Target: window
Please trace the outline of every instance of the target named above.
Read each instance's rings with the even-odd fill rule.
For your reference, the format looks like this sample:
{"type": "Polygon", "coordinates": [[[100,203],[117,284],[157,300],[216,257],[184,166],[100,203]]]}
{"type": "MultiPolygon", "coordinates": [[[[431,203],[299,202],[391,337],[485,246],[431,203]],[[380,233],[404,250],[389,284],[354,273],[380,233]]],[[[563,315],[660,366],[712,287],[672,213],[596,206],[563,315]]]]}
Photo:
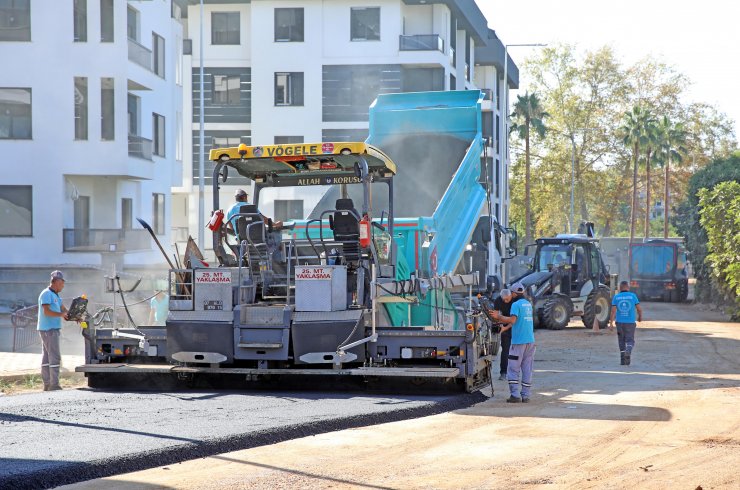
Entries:
{"type": "Polygon", "coordinates": [[[303,136],[274,136],[274,144],[300,144],[305,142],[303,136]]]}
{"type": "Polygon", "coordinates": [[[211,19],[212,25],[212,38],[211,43],[214,45],[236,45],[240,44],[240,12],[214,12],[211,19]]]}
{"type": "Polygon", "coordinates": [[[101,0],[100,9],[101,42],[114,42],[114,6],[113,4],[114,0],[101,0]]]}
{"type": "Polygon", "coordinates": [[[449,77],[449,90],[454,91],[452,90],[456,90],[456,78],[454,75],[450,74],[449,77]]]}
{"type": "Polygon", "coordinates": [[[176,48],[175,59],[175,81],[178,86],[182,86],[182,68],[183,46],[183,41],[181,37],[177,35],[175,43],[176,48]]]}
{"type": "Polygon", "coordinates": [[[303,106],[303,72],[293,72],[291,73],[275,73],[275,106],[303,106]]]}
{"type": "Polygon", "coordinates": [[[32,100],[30,88],[0,88],[0,139],[32,139],[32,100]]]}
{"type": "Polygon", "coordinates": [[[0,0],[0,41],[31,41],[30,14],[30,0],[0,0]]]}
{"type": "Polygon", "coordinates": [[[32,236],[32,186],[20,185],[0,185],[0,236],[6,237],[13,236],[32,236]]]}
{"type": "Polygon", "coordinates": [[[152,228],[156,235],[163,235],[165,232],[165,194],[153,193],[152,208],[152,228]]]}
{"type": "Polygon", "coordinates": [[[114,78],[101,78],[101,140],[114,140],[115,121],[114,116],[114,78]]]}
{"type": "Polygon", "coordinates": [[[139,33],[139,12],[130,6],[127,6],[127,35],[128,39],[138,42],[140,38],[139,33]]]}
{"type": "Polygon", "coordinates": [[[152,32],[152,60],[153,64],[152,71],[162,78],[165,78],[165,40],[160,36],[152,32]]]}
{"type": "Polygon", "coordinates": [[[274,200],[274,221],[287,221],[295,219],[304,219],[303,210],[303,200],[274,200]]]}
{"type": "Polygon", "coordinates": [[[159,114],[153,113],[153,154],[163,157],[165,156],[165,118],[159,114]]]}
{"type": "Polygon", "coordinates": [[[182,121],[182,112],[178,111],[176,113],[176,134],[175,161],[183,161],[183,137],[182,130],[183,132],[182,121]]]}
{"type": "Polygon", "coordinates": [[[74,77],[74,104],[75,111],[74,115],[75,125],[75,140],[88,140],[88,81],[87,77],[74,77]]]}
{"type": "Polygon", "coordinates": [[[133,206],[133,200],[130,198],[122,198],[121,203],[121,219],[122,229],[127,230],[132,230],[133,206]]]}
{"type": "Polygon", "coordinates": [[[75,42],[87,42],[87,0],[74,0],[73,11],[74,41],[75,42]]]}
{"type": "Polygon", "coordinates": [[[275,8],[274,20],[275,22],[275,42],[304,42],[304,8],[275,8]]]}
{"type": "Polygon", "coordinates": [[[375,41],[380,40],[380,7],[372,7],[370,8],[351,8],[351,41],[375,41]]]}
{"type": "Polygon", "coordinates": [[[224,105],[240,105],[240,86],[241,80],[239,75],[213,75],[213,95],[212,93],[213,104],[224,105]]]}

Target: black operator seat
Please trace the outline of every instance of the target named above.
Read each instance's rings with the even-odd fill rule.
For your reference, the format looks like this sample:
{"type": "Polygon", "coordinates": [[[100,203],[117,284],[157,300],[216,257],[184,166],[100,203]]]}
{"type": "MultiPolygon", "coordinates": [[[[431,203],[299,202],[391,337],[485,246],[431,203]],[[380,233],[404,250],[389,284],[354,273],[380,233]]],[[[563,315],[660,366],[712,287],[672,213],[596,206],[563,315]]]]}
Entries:
{"type": "Polygon", "coordinates": [[[254,244],[265,243],[265,227],[263,217],[255,204],[242,204],[239,208],[237,216],[235,220],[236,224],[236,235],[239,241],[251,239],[254,244]],[[261,225],[249,226],[254,223],[261,223],[261,225]]]}
{"type": "Polygon", "coordinates": [[[360,245],[359,241],[360,235],[359,215],[355,209],[352,199],[348,198],[343,198],[336,201],[332,230],[336,241],[342,243],[342,252],[344,257],[347,262],[356,261],[360,260],[360,245]]]}

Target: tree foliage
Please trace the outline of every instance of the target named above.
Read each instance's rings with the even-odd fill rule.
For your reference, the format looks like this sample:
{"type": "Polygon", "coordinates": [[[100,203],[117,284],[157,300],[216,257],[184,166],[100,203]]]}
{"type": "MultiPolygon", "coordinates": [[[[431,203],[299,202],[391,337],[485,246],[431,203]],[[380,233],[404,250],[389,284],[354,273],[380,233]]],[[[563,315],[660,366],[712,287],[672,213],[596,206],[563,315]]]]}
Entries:
{"type": "MultiPolygon", "coordinates": [[[[672,67],[649,57],[630,66],[622,63],[610,47],[583,52],[568,44],[542,49],[537,56],[526,61],[522,67],[522,78],[528,81],[529,91],[538,93],[543,109],[550,115],[547,119],[548,138],[534,138],[530,145],[531,185],[531,218],[534,237],[567,231],[570,211],[571,171],[574,175],[575,221],[593,220],[603,235],[625,236],[629,233],[634,147],[629,148],[623,144],[621,131],[624,114],[638,105],[661,121],[665,116],[672,125],[680,125],[685,135],[680,149],[682,160],[671,159],[669,182],[673,203],[679,203],[687,196],[689,179],[693,173],[719,158],[726,158],[737,146],[732,130],[732,122],[711,105],[684,102],[689,81],[672,67]]],[[[512,137],[511,223],[522,233],[525,229],[525,161],[524,142],[512,137]]],[[[645,205],[646,185],[644,159],[639,158],[640,170],[635,188],[640,198],[636,204],[635,220],[640,223],[650,211],[645,205]]],[[[654,195],[661,195],[665,187],[664,179],[651,179],[650,189],[654,195]]],[[[662,165],[662,148],[660,144],[653,148],[652,160],[662,165]]],[[[651,223],[650,230],[661,232],[660,223],[651,223]]]]}
{"type": "Polygon", "coordinates": [[[732,303],[732,315],[734,319],[740,320],[740,181],[726,181],[718,184],[711,189],[703,188],[698,191],[700,214],[700,223],[707,236],[707,251],[706,262],[710,269],[710,274],[717,289],[727,301],[732,303]]]}

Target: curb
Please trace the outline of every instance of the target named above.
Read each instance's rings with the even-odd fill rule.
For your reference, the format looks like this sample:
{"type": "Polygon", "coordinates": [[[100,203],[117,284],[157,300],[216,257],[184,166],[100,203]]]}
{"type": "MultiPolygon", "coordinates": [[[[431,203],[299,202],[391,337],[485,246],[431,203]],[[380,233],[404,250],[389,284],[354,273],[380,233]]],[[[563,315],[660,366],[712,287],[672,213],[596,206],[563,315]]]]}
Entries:
{"type": "MultiPolygon", "coordinates": [[[[40,369],[32,369],[34,370],[29,370],[5,372],[0,372],[0,381],[14,382],[23,381],[29,376],[36,375],[40,377],[40,369]]],[[[77,377],[73,367],[72,371],[63,367],[60,371],[60,379],[67,379],[77,377]]]]}

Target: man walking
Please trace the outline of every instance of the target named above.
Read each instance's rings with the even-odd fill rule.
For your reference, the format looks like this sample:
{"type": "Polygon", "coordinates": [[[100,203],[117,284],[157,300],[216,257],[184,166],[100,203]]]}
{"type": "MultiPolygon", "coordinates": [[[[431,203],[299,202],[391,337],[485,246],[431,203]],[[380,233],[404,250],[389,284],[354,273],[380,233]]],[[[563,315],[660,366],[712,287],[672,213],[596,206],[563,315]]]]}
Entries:
{"type": "Polygon", "coordinates": [[[41,374],[44,387],[44,391],[53,391],[62,389],[59,384],[59,375],[61,359],[60,346],[60,333],[62,325],[61,320],[67,318],[67,308],[63,306],[59,293],[64,289],[65,280],[62,272],[57,270],[51,273],[51,281],[49,287],[43,290],[38,299],[38,317],[37,326],[42,342],[42,359],[41,374]]]}
{"type": "Polygon", "coordinates": [[[613,297],[610,318],[610,326],[616,322],[619,350],[620,348],[621,365],[630,365],[631,361],[631,353],[635,344],[635,338],[636,322],[642,322],[642,310],[640,306],[638,297],[633,293],[629,291],[629,283],[626,281],[622,281],[619,286],[620,292],[613,297]]]}
{"type": "MultiPolygon", "coordinates": [[[[508,359],[511,342],[511,329],[508,328],[500,332],[501,343],[500,366],[500,373],[499,380],[503,380],[506,378],[508,363],[508,359]]],[[[507,289],[502,289],[499,296],[494,302],[494,310],[501,312],[502,315],[506,316],[510,316],[511,300],[512,298],[511,291],[507,289]]]]}
{"type": "Polygon", "coordinates": [[[510,396],[507,400],[508,403],[528,403],[530,399],[531,385],[534,357],[536,349],[535,345],[533,321],[533,311],[531,303],[524,296],[525,289],[522,283],[516,283],[511,287],[512,297],[509,317],[496,313],[496,319],[507,325],[501,331],[512,329],[511,344],[508,357],[507,375],[510,391],[510,396]],[[520,372],[521,374],[521,392],[520,389],[520,372]]]}

